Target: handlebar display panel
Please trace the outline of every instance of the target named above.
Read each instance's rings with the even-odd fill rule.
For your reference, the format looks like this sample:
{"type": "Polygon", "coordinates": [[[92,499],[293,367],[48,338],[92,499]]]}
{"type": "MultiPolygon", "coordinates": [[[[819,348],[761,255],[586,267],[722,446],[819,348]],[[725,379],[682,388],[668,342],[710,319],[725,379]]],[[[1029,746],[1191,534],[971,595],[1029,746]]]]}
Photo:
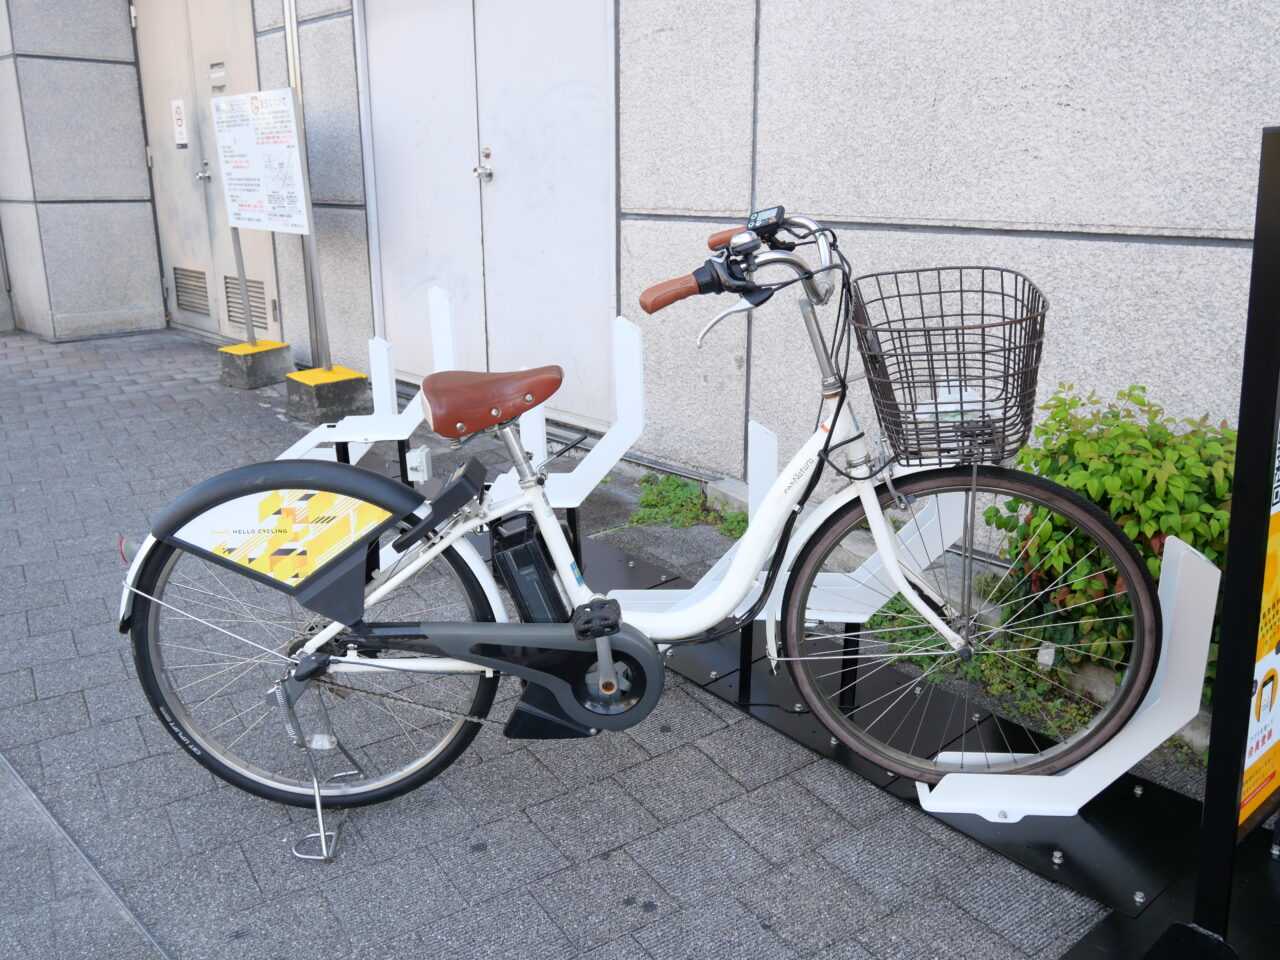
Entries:
{"type": "Polygon", "coordinates": [[[767,238],[779,228],[785,218],[785,211],[781,205],[753,212],[747,221],[746,229],[753,231],[763,238],[767,238]]]}

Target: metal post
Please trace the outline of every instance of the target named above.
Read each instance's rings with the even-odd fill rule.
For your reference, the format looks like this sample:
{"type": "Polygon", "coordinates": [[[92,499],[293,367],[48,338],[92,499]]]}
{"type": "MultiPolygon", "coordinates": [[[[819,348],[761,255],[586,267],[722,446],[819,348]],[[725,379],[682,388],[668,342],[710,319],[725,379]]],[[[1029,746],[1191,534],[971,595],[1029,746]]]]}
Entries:
{"type": "MultiPolygon", "coordinates": [[[[1277,425],[1280,421],[1280,247],[1280,126],[1263,131],[1261,160],[1239,416],[1238,449],[1221,621],[1221,639],[1214,691],[1214,709],[1199,847],[1194,924],[1223,937],[1227,934],[1237,842],[1243,834],[1239,820],[1244,763],[1256,657],[1275,468],[1277,425]]],[[[1271,803],[1257,811],[1264,818],[1271,803]]]]}
{"type": "Polygon", "coordinates": [[[303,183],[308,212],[309,232],[303,237],[302,256],[312,350],[312,364],[326,370],[331,369],[332,363],[327,335],[327,322],[319,276],[315,221],[312,208],[309,178],[309,166],[302,99],[302,81],[296,0],[283,0],[284,31],[289,85],[294,90],[303,183]]]}
{"type": "Polygon", "coordinates": [[[246,326],[246,339],[250,346],[257,346],[250,300],[248,291],[239,227],[231,227],[233,253],[237,272],[238,284],[244,321],[246,326]]]}
{"type": "MultiPolygon", "coordinates": [[[[312,298],[312,334],[313,364],[328,371],[333,367],[327,335],[327,323],[318,268],[318,254],[314,218],[312,216],[311,231],[305,236],[304,257],[304,265],[309,261],[311,265],[311,279],[310,290],[312,298]]],[[[308,197],[308,206],[310,209],[309,188],[309,178],[306,173],[306,164],[304,156],[303,171],[308,197]]]]}
{"type": "Polygon", "coordinates": [[[862,623],[844,623],[842,650],[844,658],[839,676],[838,706],[847,716],[851,716],[856,706],[856,688],[860,654],[860,634],[862,623]]]}
{"type": "Polygon", "coordinates": [[[752,674],[754,643],[754,621],[749,621],[740,629],[739,640],[738,690],[736,701],[738,705],[747,708],[752,702],[752,674]]]}

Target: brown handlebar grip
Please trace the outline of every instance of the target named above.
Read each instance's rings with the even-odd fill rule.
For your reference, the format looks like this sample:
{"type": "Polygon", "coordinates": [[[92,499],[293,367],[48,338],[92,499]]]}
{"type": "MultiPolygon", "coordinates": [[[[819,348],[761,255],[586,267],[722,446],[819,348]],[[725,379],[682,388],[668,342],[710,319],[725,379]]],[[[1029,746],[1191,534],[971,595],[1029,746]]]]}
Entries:
{"type": "Polygon", "coordinates": [[[640,306],[646,313],[651,314],[675,302],[700,293],[697,279],[692,275],[688,275],[651,286],[642,293],[639,299],[640,306]]]}
{"type": "Polygon", "coordinates": [[[746,229],[745,227],[734,227],[719,231],[709,236],[707,242],[709,249],[716,250],[728,244],[734,235],[746,229]]]}

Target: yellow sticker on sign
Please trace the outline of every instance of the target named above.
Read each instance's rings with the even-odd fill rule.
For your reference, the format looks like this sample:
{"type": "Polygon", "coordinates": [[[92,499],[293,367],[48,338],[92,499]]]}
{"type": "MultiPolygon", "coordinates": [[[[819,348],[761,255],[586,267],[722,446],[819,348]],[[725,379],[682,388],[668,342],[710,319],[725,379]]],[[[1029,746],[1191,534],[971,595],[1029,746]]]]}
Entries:
{"type": "MultiPolygon", "coordinates": [[[[1242,825],[1269,800],[1280,786],[1280,711],[1277,707],[1277,689],[1280,685],[1280,469],[1278,469],[1274,486],[1269,524],[1255,662],[1255,672],[1249,707],[1249,728],[1245,751],[1244,766],[1238,824],[1242,825]]],[[[1277,464],[1280,468],[1280,447],[1277,448],[1277,464]]]]}
{"type": "Polygon", "coordinates": [[[284,584],[297,585],[384,523],[392,514],[378,506],[350,496],[315,490],[277,490],[240,497],[217,505],[179,529],[177,539],[284,584]]]}

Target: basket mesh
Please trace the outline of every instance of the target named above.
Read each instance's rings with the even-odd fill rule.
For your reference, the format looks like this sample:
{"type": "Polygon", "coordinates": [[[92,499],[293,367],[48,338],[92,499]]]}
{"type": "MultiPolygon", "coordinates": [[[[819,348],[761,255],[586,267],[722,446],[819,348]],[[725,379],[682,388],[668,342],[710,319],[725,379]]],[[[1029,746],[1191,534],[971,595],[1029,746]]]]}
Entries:
{"type": "Polygon", "coordinates": [[[905,465],[939,465],[999,462],[1013,455],[1026,441],[1031,428],[1047,301],[1039,289],[1021,273],[993,267],[949,267],[868,275],[854,281],[853,323],[877,415],[898,460],[905,465]]]}

